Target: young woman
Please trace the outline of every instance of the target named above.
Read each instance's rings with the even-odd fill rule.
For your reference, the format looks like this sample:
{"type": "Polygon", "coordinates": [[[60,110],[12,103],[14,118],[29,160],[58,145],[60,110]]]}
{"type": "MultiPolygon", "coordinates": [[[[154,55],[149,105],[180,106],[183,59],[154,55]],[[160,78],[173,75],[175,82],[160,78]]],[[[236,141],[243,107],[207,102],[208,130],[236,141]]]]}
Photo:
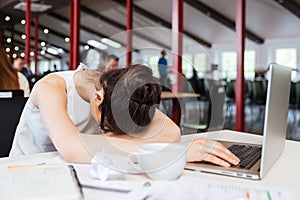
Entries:
{"type": "Polygon", "coordinates": [[[4,49],[0,45],[0,90],[14,90],[19,89],[24,90],[24,97],[28,97],[30,92],[28,80],[26,78],[23,74],[13,69],[12,65],[4,49]]]}
{"type": "MultiPolygon", "coordinates": [[[[81,66],[75,71],[58,72],[50,74],[37,82],[23,111],[15,136],[10,156],[52,151],[57,150],[67,162],[90,162],[93,154],[104,149],[116,149],[125,152],[136,151],[140,145],[150,142],[178,142],[180,138],[180,131],[177,125],[155,107],[160,95],[161,88],[156,80],[152,75],[152,71],[145,66],[140,65],[109,71],[103,74],[85,68],[81,66]]],[[[237,163],[238,159],[219,143],[215,145],[203,139],[197,139],[188,150],[188,161],[195,161],[206,160],[217,164],[226,166],[237,163]],[[213,148],[203,148],[208,145],[213,148]]]]}

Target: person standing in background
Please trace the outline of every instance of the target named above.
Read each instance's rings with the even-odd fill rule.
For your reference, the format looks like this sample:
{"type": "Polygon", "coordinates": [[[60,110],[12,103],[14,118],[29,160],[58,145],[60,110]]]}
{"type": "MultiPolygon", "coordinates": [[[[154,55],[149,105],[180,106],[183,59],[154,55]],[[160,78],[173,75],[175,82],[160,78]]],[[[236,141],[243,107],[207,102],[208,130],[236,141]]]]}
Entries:
{"type": "Polygon", "coordinates": [[[118,69],[119,62],[119,58],[116,56],[112,54],[108,55],[105,59],[105,71],[113,70],[118,69]]]}
{"type": "Polygon", "coordinates": [[[170,87],[170,82],[168,78],[168,68],[167,59],[164,57],[167,55],[165,50],[162,50],[161,53],[161,57],[158,62],[158,66],[160,78],[160,81],[163,86],[163,90],[168,90],[168,87],[170,87]]]}
{"type": "Polygon", "coordinates": [[[11,63],[4,49],[0,45],[0,58],[1,56],[0,63],[0,89],[3,90],[16,90],[20,89],[24,91],[24,97],[28,97],[30,92],[29,85],[29,84],[25,76],[21,73],[13,68],[11,63]]]}
{"type": "Polygon", "coordinates": [[[18,71],[22,73],[25,77],[27,77],[33,74],[30,69],[28,65],[26,63],[24,59],[20,57],[19,57],[15,59],[14,58],[13,64],[13,68],[18,71]]]}
{"type": "Polygon", "coordinates": [[[223,79],[223,75],[222,74],[220,70],[219,72],[218,65],[216,64],[212,64],[211,67],[211,71],[207,71],[205,77],[206,79],[219,80],[223,79]]]}

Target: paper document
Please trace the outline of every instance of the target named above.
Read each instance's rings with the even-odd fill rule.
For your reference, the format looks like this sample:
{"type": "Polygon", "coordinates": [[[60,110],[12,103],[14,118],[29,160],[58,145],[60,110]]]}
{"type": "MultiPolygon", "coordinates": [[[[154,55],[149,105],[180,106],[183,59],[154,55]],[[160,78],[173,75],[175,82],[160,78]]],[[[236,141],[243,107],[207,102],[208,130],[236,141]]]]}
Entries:
{"type": "MultiPolygon", "coordinates": [[[[166,182],[158,181],[152,183],[151,190],[149,193],[150,199],[155,199],[166,200],[170,199],[175,200],[179,199],[192,200],[196,199],[199,200],[263,200],[294,200],[294,199],[290,191],[286,188],[281,187],[263,186],[259,186],[256,184],[248,184],[225,181],[210,179],[190,177],[186,176],[182,176],[179,180],[170,182],[166,182]],[[171,192],[165,192],[167,191],[173,191],[171,192]]],[[[137,190],[132,192],[138,192],[137,190]]]]}
{"type": "Polygon", "coordinates": [[[31,165],[28,167],[25,166],[13,168],[7,168],[7,171],[1,175],[0,183],[0,187],[2,192],[0,192],[0,199],[12,200],[33,199],[56,199],[66,199],[64,200],[73,199],[82,199],[81,189],[78,184],[74,171],[72,167],[67,165],[45,165],[35,166],[31,165]]]}

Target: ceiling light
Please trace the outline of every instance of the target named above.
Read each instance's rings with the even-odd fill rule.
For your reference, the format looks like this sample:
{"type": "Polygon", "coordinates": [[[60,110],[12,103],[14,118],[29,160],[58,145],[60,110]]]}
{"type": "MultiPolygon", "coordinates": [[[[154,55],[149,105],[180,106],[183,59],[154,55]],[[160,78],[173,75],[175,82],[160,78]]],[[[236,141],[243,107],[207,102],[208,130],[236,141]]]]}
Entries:
{"type": "Polygon", "coordinates": [[[7,43],[11,43],[11,38],[7,38],[6,42],[7,40],[7,43]]]}
{"type": "Polygon", "coordinates": [[[43,50],[39,52],[42,54],[40,55],[44,55],[45,53],[45,51],[43,50]]]}
{"type": "Polygon", "coordinates": [[[22,34],[21,37],[24,41],[26,39],[26,35],[24,34],[22,34]]]}
{"type": "Polygon", "coordinates": [[[41,46],[44,47],[46,45],[45,42],[41,42],[41,46]]]}
{"type": "Polygon", "coordinates": [[[89,45],[85,45],[84,48],[86,50],[90,49],[89,48],[89,45]]]}
{"type": "Polygon", "coordinates": [[[95,40],[88,40],[87,43],[92,46],[99,49],[103,50],[108,48],[106,45],[99,42],[95,40]]]}
{"type": "Polygon", "coordinates": [[[65,40],[65,42],[68,42],[66,43],[70,42],[70,38],[66,37],[65,40]]]}
{"type": "Polygon", "coordinates": [[[17,57],[17,54],[13,54],[12,57],[15,58],[17,57]]]}
{"type": "Polygon", "coordinates": [[[25,53],[22,52],[20,55],[21,57],[25,57],[25,53]]]}
{"type": "Polygon", "coordinates": [[[58,52],[62,54],[64,53],[64,50],[61,48],[60,49],[59,47],[58,52]]]}
{"type": "Polygon", "coordinates": [[[9,53],[10,52],[10,48],[6,48],[6,52],[9,53]]]}
{"type": "Polygon", "coordinates": [[[16,50],[14,51],[16,51],[20,50],[19,49],[18,45],[17,47],[16,45],[14,49],[16,50]]]}
{"type": "Polygon", "coordinates": [[[101,42],[106,44],[112,47],[117,48],[121,48],[121,44],[118,43],[114,41],[107,38],[103,38],[102,37],[101,42]]]}
{"type": "Polygon", "coordinates": [[[32,50],[30,53],[30,56],[34,56],[34,52],[32,50]]]}
{"type": "MultiPolygon", "coordinates": [[[[36,3],[32,2],[31,5],[31,12],[44,12],[52,8],[52,5],[45,4],[40,3],[36,3]]],[[[14,9],[23,10],[21,11],[26,11],[26,2],[24,1],[19,3],[14,6],[14,9]]]]}
{"type": "Polygon", "coordinates": [[[24,19],[22,19],[21,22],[22,25],[26,24],[26,20],[24,19]]]}
{"type": "Polygon", "coordinates": [[[5,21],[9,21],[10,20],[10,16],[6,16],[5,19],[5,21]]]}
{"type": "Polygon", "coordinates": [[[51,54],[58,55],[59,54],[57,50],[53,48],[49,47],[51,48],[47,48],[47,52],[51,54]]]}
{"type": "Polygon", "coordinates": [[[49,32],[49,30],[48,29],[44,29],[43,33],[44,32],[46,34],[50,33],[49,32]]]}

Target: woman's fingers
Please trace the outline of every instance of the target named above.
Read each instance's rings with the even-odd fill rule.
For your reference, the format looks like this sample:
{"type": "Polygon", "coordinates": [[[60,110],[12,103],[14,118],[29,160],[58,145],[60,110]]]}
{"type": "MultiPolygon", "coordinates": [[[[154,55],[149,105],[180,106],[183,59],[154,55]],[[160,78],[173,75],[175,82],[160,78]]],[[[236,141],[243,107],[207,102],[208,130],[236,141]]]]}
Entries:
{"type": "Polygon", "coordinates": [[[194,148],[192,148],[193,157],[192,160],[195,161],[206,161],[211,162],[215,164],[227,167],[231,166],[229,165],[231,164],[236,165],[238,164],[240,160],[222,144],[218,142],[201,138],[195,140],[194,143],[194,148]]]}
{"type": "Polygon", "coordinates": [[[206,151],[207,153],[215,156],[224,160],[225,161],[235,165],[237,165],[239,162],[240,161],[238,157],[237,157],[222,144],[218,142],[214,141],[207,142],[204,149],[208,149],[206,151]],[[206,146],[207,145],[209,146],[206,146]]]}
{"type": "Polygon", "coordinates": [[[222,166],[226,167],[230,167],[230,163],[227,162],[222,159],[219,158],[211,154],[206,154],[206,155],[203,159],[203,161],[211,162],[212,163],[222,166]]]}

